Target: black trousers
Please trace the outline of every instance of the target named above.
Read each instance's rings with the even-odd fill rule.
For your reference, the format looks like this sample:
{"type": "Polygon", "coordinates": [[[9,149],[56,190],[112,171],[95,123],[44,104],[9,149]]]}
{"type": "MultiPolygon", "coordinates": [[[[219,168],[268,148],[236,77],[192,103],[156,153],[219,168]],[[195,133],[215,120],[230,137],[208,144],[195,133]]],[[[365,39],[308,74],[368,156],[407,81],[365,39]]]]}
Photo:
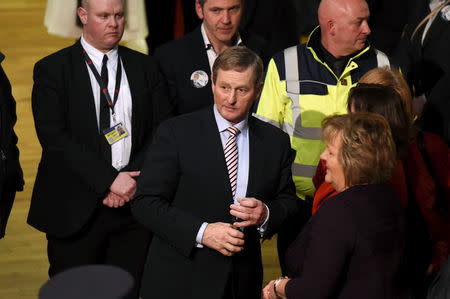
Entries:
{"type": "MultiPolygon", "coordinates": [[[[245,275],[245,273],[238,274],[235,267],[233,267],[233,270],[229,273],[223,296],[222,294],[222,299],[257,299],[261,298],[261,292],[262,286],[258,283],[255,287],[247,284],[242,283],[239,279],[239,275],[245,275]],[[245,288],[250,288],[254,287],[253,291],[247,292],[246,291],[244,296],[241,291],[245,288]],[[253,295],[249,295],[250,292],[253,295]]],[[[260,274],[262,282],[262,271],[260,274]]],[[[256,281],[258,281],[256,278],[255,276],[256,281]]]]}
{"type": "Polygon", "coordinates": [[[75,235],[67,238],[57,238],[47,234],[48,245],[47,250],[50,265],[49,270],[49,276],[51,277],[58,273],[70,268],[90,264],[105,264],[117,266],[127,271],[134,277],[135,283],[133,290],[128,298],[133,299],[139,298],[139,293],[142,274],[147,254],[149,244],[151,240],[151,233],[135,222],[131,214],[128,203],[124,207],[118,208],[111,208],[104,206],[99,207],[95,215],[88,225],[75,235]]]}

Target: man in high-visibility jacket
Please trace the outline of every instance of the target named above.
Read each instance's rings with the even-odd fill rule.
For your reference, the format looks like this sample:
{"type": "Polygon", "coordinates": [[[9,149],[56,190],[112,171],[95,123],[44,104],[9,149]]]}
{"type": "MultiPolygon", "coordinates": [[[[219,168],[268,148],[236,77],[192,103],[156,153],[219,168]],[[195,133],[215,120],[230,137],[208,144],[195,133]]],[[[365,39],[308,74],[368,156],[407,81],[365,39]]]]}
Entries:
{"type": "MultiPolygon", "coordinates": [[[[361,76],[369,70],[378,66],[389,65],[389,60],[385,54],[371,47],[367,42],[367,37],[371,32],[368,24],[369,10],[366,0],[322,0],[318,9],[319,25],[310,35],[306,44],[294,46],[276,54],[269,63],[263,90],[257,109],[256,116],[281,128],[290,135],[292,148],[297,152],[295,160],[292,166],[293,177],[296,187],[297,195],[303,199],[311,198],[315,190],[312,181],[320,155],[324,147],[320,139],[320,129],[322,120],[329,115],[346,113],[347,96],[349,91],[358,81],[361,76]]],[[[289,235],[286,240],[289,244],[302,226],[297,224],[297,228],[288,227],[289,235]]],[[[285,236],[279,233],[279,245],[284,242],[285,236]]],[[[279,257],[283,268],[283,252],[279,257]]],[[[279,252],[285,250],[279,247],[279,252]]]]}

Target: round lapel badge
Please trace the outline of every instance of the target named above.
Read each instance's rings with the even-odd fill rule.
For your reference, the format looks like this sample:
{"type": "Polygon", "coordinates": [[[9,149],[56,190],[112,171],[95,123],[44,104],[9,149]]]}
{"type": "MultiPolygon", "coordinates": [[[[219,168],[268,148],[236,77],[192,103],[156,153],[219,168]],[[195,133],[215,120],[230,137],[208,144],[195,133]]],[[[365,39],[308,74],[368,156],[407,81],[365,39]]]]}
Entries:
{"type": "Polygon", "coordinates": [[[441,17],[446,21],[450,21],[450,5],[446,5],[445,7],[441,9],[441,17]]]}
{"type": "Polygon", "coordinates": [[[205,87],[208,83],[208,76],[206,72],[202,70],[197,70],[192,73],[190,78],[192,85],[196,88],[201,88],[205,87]]]}

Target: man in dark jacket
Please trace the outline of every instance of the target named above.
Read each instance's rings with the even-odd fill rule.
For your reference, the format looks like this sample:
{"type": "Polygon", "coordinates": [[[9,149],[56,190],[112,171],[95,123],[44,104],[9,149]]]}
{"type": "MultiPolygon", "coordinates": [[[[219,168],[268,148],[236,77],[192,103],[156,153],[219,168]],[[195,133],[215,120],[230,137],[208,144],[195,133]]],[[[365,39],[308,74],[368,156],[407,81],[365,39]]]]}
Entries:
{"type": "Polygon", "coordinates": [[[161,46],[155,52],[161,71],[168,83],[170,100],[174,105],[174,114],[178,115],[196,111],[213,104],[213,97],[211,87],[211,69],[216,57],[226,49],[232,46],[243,45],[251,49],[260,56],[265,56],[263,52],[266,44],[262,37],[238,31],[242,15],[244,0],[196,0],[195,7],[198,17],[202,20],[202,24],[184,37],[161,46]]]}
{"type": "Polygon", "coordinates": [[[134,178],[138,176],[146,149],[152,139],[152,133],[161,119],[167,117],[163,106],[167,101],[166,90],[153,58],[118,45],[123,33],[125,21],[124,12],[124,0],[83,0],[77,12],[83,26],[82,38],[73,45],[41,59],[34,67],[32,105],[36,131],[42,148],[42,156],[35,181],[28,219],[29,224],[46,234],[48,242],[47,251],[50,265],[49,272],[50,277],[68,269],[88,264],[104,264],[117,266],[129,272],[135,280],[134,288],[128,298],[138,299],[138,291],[151,234],[135,222],[129,209],[129,202],[133,197],[136,186],[134,178]]]}
{"type": "MultiPolygon", "coordinates": [[[[0,238],[4,238],[7,221],[14,201],[16,191],[22,191],[24,183],[23,179],[23,175],[19,160],[19,151],[17,147],[17,143],[18,139],[13,129],[16,119],[16,106],[15,101],[12,95],[10,83],[3,69],[0,64],[0,152],[0,238]]],[[[0,52],[0,63],[6,57],[0,52]]]]}

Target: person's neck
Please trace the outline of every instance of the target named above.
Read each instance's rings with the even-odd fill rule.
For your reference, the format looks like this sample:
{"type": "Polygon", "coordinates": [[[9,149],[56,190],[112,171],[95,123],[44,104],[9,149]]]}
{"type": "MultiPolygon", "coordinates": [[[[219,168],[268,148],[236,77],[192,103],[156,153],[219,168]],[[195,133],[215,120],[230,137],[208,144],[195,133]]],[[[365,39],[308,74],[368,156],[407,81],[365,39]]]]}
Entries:
{"type": "Polygon", "coordinates": [[[115,45],[113,48],[107,49],[103,49],[96,46],[92,39],[90,39],[90,37],[83,34],[83,37],[84,41],[92,47],[101,52],[106,54],[115,48],[115,45]]]}
{"type": "Polygon", "coordinates": [[[214,38],[213,38],[211,34],[210,35],[206,29],[205,31],[207,36],[213,48],[217,55],[219,55],[225,50],[228,48],[232,47],[233,45],[234,38],[226,42],[223,42],[214,38]]]}
{"type": "Polygon", "coordinates": [[[349,187],[345,185],[344,186],[340,185],[338,185],[331,183],[333,184],[331,184],[338,193],[340,193],[348,189],[349,187]]]}
{"type": "Polygon", "coordinates": [[[337,59],[339,59],[345,56],[349,55],[350,54],[343,53],[338,49],[337,45],[336,45],[331,41],[327,39],[322,37],[320,41],[323,48],[327,51],[337,59]]]}

